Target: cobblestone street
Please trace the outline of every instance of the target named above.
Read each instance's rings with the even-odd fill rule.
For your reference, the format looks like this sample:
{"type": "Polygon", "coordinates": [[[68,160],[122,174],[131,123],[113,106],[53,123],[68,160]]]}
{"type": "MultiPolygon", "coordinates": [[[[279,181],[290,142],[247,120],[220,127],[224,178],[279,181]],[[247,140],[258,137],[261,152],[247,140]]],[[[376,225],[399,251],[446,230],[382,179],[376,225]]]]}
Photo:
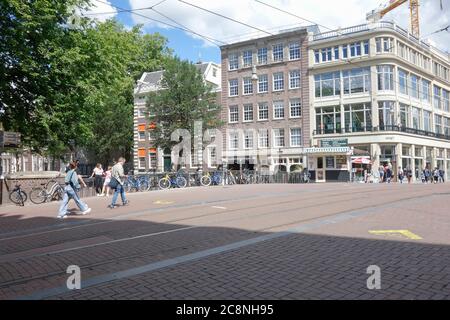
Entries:
{"type": "Polygon", "coordinates": [[[110,201],[105,198],[86,198],[92,212],[86,216],[76,215],[76,210],[65,220],[56,219],[58,203],[20,207],[8,206],[0,207],[0,299],[450,299],[450,188],[448,184],[427,185],[369,184],[330,184],[241,185],[191,188],[128,194],[130,205],[112,210],[106,208],[110,201]],[[69,265],[81,267],[81,290],[69,290],[66,285],[69,265]],[[367,289],[367,267],[377,265],[381,272],[381,290],[367,289]]]}

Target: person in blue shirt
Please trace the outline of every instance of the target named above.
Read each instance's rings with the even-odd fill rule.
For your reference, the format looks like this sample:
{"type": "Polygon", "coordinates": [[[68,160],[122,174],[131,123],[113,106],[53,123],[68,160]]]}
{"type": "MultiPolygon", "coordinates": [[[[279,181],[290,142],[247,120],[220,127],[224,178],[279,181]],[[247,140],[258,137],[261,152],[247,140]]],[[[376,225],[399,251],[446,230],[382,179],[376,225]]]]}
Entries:
{"type": "MultiPolygon", "coordinates": [[[[65,180],[65,192],[59,209],[58,218],[67,218],[68,211],[67,211],[69,199],[73,199],[83,215],[88,213],[92,210],[79,198],[78,191],[81,188],[79,182],[79,178],[76,171],[77,165],[76,161],[69,164],[69,170],[66,175],[65,180]]],[[[83,180],[80,180],[85,187],[87,187],[83,180]]]]}

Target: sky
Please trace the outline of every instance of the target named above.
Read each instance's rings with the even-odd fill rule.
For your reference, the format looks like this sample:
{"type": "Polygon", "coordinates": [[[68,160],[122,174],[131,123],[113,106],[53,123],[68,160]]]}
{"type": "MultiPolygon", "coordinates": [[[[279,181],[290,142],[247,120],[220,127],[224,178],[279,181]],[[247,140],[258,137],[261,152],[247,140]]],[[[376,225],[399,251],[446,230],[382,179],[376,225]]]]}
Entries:
{"type": "MultiPolygon", "coordinates": [[[[91,0],[93,5],[86,15],[102,20],[114,17],[129,27],[139,24],[144,24],[144,33],[152,33],[157,32],[165,36],[168,40],[168,46],[173,49],[175,54],[183,59],[194,61],[212,61],[220,64],[220,48],[211,42],[222,44],[231,43],[245,39],[269,35],[265,32],[275,33],[280,30],[313,24],[269,7],[254,0],[95,0],[91,0]],[[264,31],[259,31],[190,6],[184,1],[245,23],[264,31]],[[165,22],[175,27],[177,23],[198,34],[193,34],[150,20],[149,18],[165,22]],[[137,9],[153,7],[154,10],[150,9],[136,11],[140,16],[127,12],[119,12],[112,5],[125,9],[137,9]],[[208,36],[209,40],[201,37],[208,36]]],[[[387,3],[387,0],[259,0],[289,12],[320,25],[321,32],[365,23],[366,13],[387,3]]],[[[419,10],[421,38],[428,39],[433,46],[445,51],[450,51],[450,31],[445,31],[429,35],[434,32],[450,25],[450,0],[442,0],[442,10],[439,0],[421,0],[419,10]]],[[[409,4],[405,3],[387,14],[382,20],[394,21],[405,29],[409,29],[409,4]]]]}

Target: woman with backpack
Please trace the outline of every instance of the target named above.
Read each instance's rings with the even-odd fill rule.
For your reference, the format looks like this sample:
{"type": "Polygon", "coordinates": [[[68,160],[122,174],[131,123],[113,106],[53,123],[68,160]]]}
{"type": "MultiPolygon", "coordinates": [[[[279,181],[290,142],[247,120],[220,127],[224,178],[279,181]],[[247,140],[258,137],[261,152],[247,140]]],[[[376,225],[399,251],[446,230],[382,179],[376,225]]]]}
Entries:
{"type": "Polygon", "coordinates": [[[86,186],[84,181],[79,179],[81,178],[76,173],[77,163],[72,161],[69,165],[69,170],[66,175],[65,180],[65,186],[63,199],[60,206],[59,211],[57,218],[63,218],[61,219],[67,218],[68,211],[67,211],[69,199],[73,199],[80,210],[82,215],[88,214],[91,210],[79,197],[78,192],[81,188],[79,182],[80,180],[85,188],[86,186]]]}

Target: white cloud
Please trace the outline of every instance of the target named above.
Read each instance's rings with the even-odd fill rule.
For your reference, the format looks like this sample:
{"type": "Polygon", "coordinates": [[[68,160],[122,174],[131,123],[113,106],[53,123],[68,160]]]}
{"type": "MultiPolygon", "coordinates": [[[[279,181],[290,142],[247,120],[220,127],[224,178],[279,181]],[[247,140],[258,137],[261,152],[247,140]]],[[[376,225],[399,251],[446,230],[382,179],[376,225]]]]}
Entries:
{"type": "MultiPolygon", "coordinates": [[[[340,27],[345,27],[365,23],[366,12],[379,7],[381,0],[347,0],[343,1],[329,0],[262,0],[267,3],[333,29],[340,27]]],[[[177,0],[168,0],[154,8],[157,10],[200,34],[226,42],[234,42],[248,36],[262,36],[266,34],[189,6],[177,0]]],[[[279,30],[297,26],[311,24],[263,5],[253,0],[186,0],[186,1],[270,32],[275,32],[279,30]]],[[[450,24],[450,1],[443,1],[445,10],[441,11],[439,2],[435,0],[422,0],[420,8],[420,19],[421,35],[427,35],[450,24]]],[[[405,29],[409,28],[409,5],[405,3],[385,16],[385,19],[394,20],[405,29]]],[[[445,31],[435,35],[431,38],[441,49],[450,50],[450,33],[445,31]]],[[[158,0],[129,0],[132,9],[152,6],[160,1],[158,0]]],[[[175,22],[170,21],[151,10],[137,11],[144,15],[171,24],[175,22]]],[[[152,22],[145,18],[133,15],[134,23],[144,23],[147,26],[169,27],[152,22]]],[[[328,30],[321,27],[322,32],[328,30]]],[[[206,45],[212,45],[206,41],[206,45]]],[[[191,35],[195,38],[199,36],[191,35]]]]}
{"type": "Polygon", "coordinates": [[[83,15],[93,19],[95,19],[102,22],[117,15],[117,9],[111,6],[111,1],[106,0],[102,0],[102,2],[95,1],[91,1],[91,5],[88,10],[81,11],[83,15]],[[106,2],[108,3],[103,3],[106,2]]]}

